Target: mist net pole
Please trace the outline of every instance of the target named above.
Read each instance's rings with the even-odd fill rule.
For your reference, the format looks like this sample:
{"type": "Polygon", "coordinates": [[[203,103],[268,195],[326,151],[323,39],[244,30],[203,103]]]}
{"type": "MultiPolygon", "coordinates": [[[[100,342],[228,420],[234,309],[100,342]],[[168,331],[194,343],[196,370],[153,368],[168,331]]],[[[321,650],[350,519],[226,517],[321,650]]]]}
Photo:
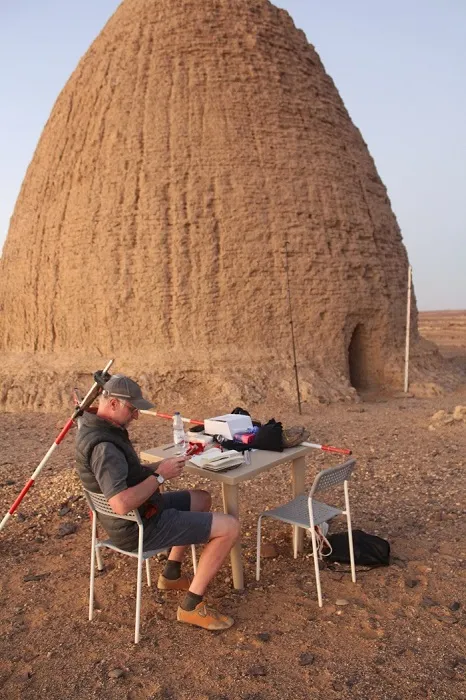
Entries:
{"type": "Polygon", "coordinates": [[[411,299],[412,277],[412,268],[410,265],[408,268],[408,278],[407,301],[406,333],[405,350],[405,361],[404,384],[404,393],[408,392],[409,359],[410,341],[410,329],[411,307],[411,299]]]}

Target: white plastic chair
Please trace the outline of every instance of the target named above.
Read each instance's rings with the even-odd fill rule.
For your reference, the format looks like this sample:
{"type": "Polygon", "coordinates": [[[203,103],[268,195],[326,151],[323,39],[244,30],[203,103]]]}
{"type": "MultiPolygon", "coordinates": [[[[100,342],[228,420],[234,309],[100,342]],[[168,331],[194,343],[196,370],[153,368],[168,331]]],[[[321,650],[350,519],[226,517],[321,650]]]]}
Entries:
{"type": "MultiPolygon", "coordinates": [[[[118,515],[113,511],[104,495],[91,492],[85,489],[83,490],[92,513],[92,541],[90,575],[89,620],[93,620],[94,601],[95,560],[99,571],[104,569],[99,549],[104,547],[137,559],[137,583],[135,629],[135,644],[140,641],[140,618],[142,583],[142,562],[146,562],[147,585],[151,587],[151,580],[149,558],[166,551],[166,547],[155,550],[143,551],[143,540],[144,526],[138,510],[131,511],[125,515],[118,515]],[[97,513],[101,513],[107,516],[138,522],[139,534],[137,551],[124,550],[114,545],[109,539],[105,540],[97,540],[97,513]]],[[[193,569],[196,574],[197,565],[195,545],[192,545],[193,569]]]]}
{"type": "Polygon", "coordinates": [[[346,514],[348,534],[352,582],[356,583],[356,577],[353,545],[348,487],[348,483],[356,463],[355,459],[349,459],[343,464],[321,471],[316,477],[309,494],[301,494],[291,501],[279,507],[262,512],[258,517],[257,537],[256,581],[260,580],[260,576],[261,523],[263,517],[268,517],[294,525],[294,536],[293,540],[294,558],[297,558],[298,527],[310,530],[312,542],[313,556],[319,607],[323,606],[322,597],[315,526],[323,523],[340,514],[346,514]],[[342,483],[344,487],[345,511],[313,499],[315,494],[329,489],[342,483]]]}

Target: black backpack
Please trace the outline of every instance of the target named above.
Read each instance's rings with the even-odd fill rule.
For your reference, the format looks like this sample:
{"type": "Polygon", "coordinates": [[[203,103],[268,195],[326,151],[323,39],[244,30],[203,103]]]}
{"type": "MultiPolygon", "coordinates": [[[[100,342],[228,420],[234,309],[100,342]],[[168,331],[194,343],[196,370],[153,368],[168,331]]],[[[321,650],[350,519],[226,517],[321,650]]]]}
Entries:
{"type": "MultiPolygon", "coordinates": [[[[352,530],[355,565],[375,567],[380,566],[388,566],[390,562],[390,546],[389,542],[377,536],[366,533],[361,530],[352,530]]],[[[327,538],[332,548],[331,554],[326,557],[327,561],[337,562],[346,564],[350,564],[348,536],[348,532],[343,532],[327,536],[327,538]]]]}

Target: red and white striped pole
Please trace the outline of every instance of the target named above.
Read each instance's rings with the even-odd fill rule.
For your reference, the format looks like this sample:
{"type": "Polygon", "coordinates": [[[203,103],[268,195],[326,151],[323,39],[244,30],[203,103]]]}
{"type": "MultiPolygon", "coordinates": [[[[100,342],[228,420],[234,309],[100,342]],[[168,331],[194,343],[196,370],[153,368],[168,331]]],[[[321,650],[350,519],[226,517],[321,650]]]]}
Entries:
{"type": "Polygon", "coordinates": [[[334,446],[316,444],[314,443],[304,442],[300,445],[317,449],[324,451],[330,452],[347,455],[351,455],[352,451],[348,449],[342,448],[332,447],[334,446]]]}
{"type": "MultiPolygon", "coordinates": [[[[154,411],[150,410],[140,410],[139,413],[150,415],[154,417],[158,417],[170,420],[172,420],[174,416],[169,414],[154,411]]],[[[204,425],[204,421],[201,421],[194,419],[182,417],[181,420],[186,423],[198,425],[204,425]]]]}
{"type": "MultiPolygon", "coordinates": [[[[17,509],[24,497],[32,486],[34,485],[35,481],[53,453],[66,436],[74,421],[83,411],[91,405],[102,389],[102,385],[96,381],[82,401],[76,408],[72,416],[67,422],[44,457],[41,461],[0,523],[0,531],[3,529],[8,521],[17,509]]],[[[103,378],[106,373],[114,362],[113,358],[107,364],[100,374],[103,378]]]]}
{"type": "MultiPolygon", "coordinates": [[[[324,451],[347,455],[351,455],[352,451],[348,449],[343,448],[339,448],[327,445],[316,444],[316,443],[303,442],[301,445],[317,449],[324,451]]],[[[149,410],[143,410],[139,412],[141,413],[170,420],[173,420],[173,415],[153,411],[149,410]]],[[[182,422],[198,425],[204,425],[204,421],[201,421],[194,419],[182,417],[182,422]]]]}

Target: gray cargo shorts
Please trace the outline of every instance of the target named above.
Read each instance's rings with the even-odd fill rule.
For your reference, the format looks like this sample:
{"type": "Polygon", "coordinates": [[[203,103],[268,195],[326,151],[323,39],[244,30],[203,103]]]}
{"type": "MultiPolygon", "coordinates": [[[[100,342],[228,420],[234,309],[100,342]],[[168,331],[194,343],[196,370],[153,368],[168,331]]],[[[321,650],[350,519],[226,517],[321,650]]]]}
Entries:
{"type": "Polygon", "coordinates": [[[191,498],[189,491],[174,491],[161,493],[164,503],[164,509],[158,517],[154,518],[154,523],[150,519],[144,523],[144,551],[169,548],[175,546],[207,543],[210,538],[213,514],[209,512],[195,512],[190,510],[191,498]]]}

